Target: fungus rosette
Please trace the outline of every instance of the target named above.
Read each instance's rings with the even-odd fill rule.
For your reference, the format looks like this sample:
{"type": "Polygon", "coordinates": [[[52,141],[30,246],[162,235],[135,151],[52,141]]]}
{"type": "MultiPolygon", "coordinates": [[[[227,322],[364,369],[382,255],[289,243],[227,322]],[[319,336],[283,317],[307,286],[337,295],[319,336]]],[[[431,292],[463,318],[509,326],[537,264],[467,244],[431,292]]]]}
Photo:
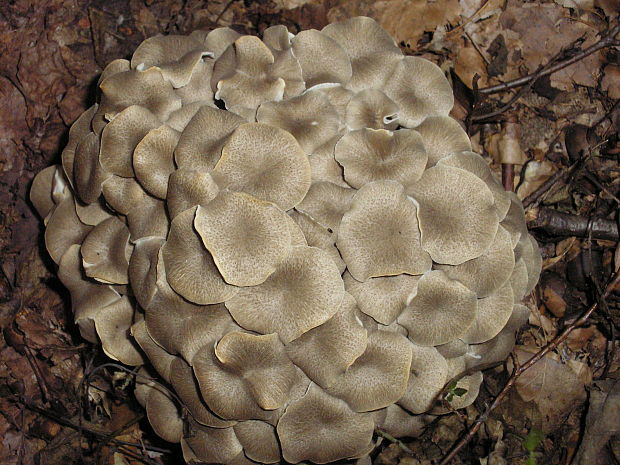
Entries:
{"type": "Polygon", "coordinates": [[[399,437],[417,434],[430,416],[448,412],[446,400],[439,398],[445,385],[456,378],[466,395],[449,397],[452,409],[473,403],[482,380],[480,369],[506,357],[528,312],[520,303],[536,284],[542,263],[536,243],[527,232],[520,200],[503,191],[459,124],[448,116],[454,102],[450,85],[439,67],[421,58],[403,55],[391,37],[372,19],[360,17],[293,35],[282,25],[265,30],[262,40],[224,28],[182,36],[157,36],[143,41],[130,60],[112,61],[101,75],[99,100],[73,124],[60,166],[45,168],[33,182],[30,198],[46,224],[45,244],[71,297],[76,322],[86,340],[100,342],[107,355],[159,379],[138,377],[136,393],[157,433],[168,441],[180,442],[186,461],[227,464],[325,462],[365,457],[372,450],[375,427],[399,437]]]}

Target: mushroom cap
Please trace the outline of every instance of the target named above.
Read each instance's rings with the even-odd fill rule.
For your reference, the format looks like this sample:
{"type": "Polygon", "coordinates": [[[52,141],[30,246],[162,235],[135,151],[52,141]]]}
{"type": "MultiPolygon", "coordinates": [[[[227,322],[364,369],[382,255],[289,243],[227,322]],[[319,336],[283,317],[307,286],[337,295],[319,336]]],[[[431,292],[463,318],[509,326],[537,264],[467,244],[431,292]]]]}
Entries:
{"type": "Polygon", "coordinates": [[[291,252],[285,260],[281,262],[274,273],[264,282],[258,286],[239,288],[234,296],[226,300],[225,304],[237,323],[246,329],[264,334],[277,332],[284,343],[288,343],[297,338],[307,331],[325,322],[337,312],[344,295],[344,285],[338,269],[327,253],[318,248],[303,246],[291,247],[291,252]]]}
{"type": "Polygon", "coordinates": [[[297,339],[286,345],[286,353],[296,366],[300,367],[310,379],[324,388],[328,388],[338,377],[343,375],[364,352],[367,345],[367,332],[356,316],[357,308],[355,299],[346,293],[336,314],[324,323],[306,332],[297,339]]]}
{"type": "Polygon", "coordinates": [[[103,181],[102,188],[103,196],[107,204],[115,211],[123,215],[127,215],[131,209],[147,195],[138,182],[133,178],[125,178],[113,175],[103,181]]]}
{"type": "Polygon", "coordinates": [[[438,165],[426,170],[420,179],[411,188],[409,193],[418,204],[417,213],[418,214],[422,248],[429,253],[435,263],[457,265],[478,257],[489,249],[495,237],[499,224],[492,194],[484,182],[474,175],[464,170],[443,165],[438,165]]]}
{"type": "Polygon", "coordinates": [[[153,378],[144,376],[148,374],[141,370],[136,378],[136,396],[138,399],[143,398],[149,422],[158,436],[169,442],[178,443],[183,435],[183,422],[181,416],[181,408],[175,401],[166,387],[155,381],[148,381],[153,378]],[[138,391],[142,391],[141,395],[138,391]]]}
{"type": "Polygon", "coordinates": [[[418,282],[416,294],[398,318],[398,322],[408,330],[409,339],[416,344],[424,346],[434,346],[446,343],[463,335],[473,323],[476,316],[477,306],[476,295],[458,281],[450,279],[443,271],[430,271],[423,275],[418,282]]]}
{"type": "Polygon", "coordinates": [[[223,428],[213,428],[202,425],[190,419],[188,423],[188,434],[183,436],[181,443],[183,450],[183,455],[190,464],[196,461],[203,463],[220,464],[227,464],[236,458],[239,454],[243,454],[243,447],[237,438],[233,427],[223,428]]]}
{"type": "Polygon", "coordinates": [[[399,124],[406,127],[416,127],[425,121],[428,117],[441,116],[447,116],[454,104],[454,98],[451,87],[442,70],[435,64],[419,57],[405,56],[400,60],[392,71],[382,90],[399,106],[399,124]]]}
{"type": "Polygon", "coordinates": [[[201,170],[197,170],[187,167],[181,167],[170,175],[168,180],[166,204],[170,219],[173,219],[180,213],[197,205],[206,205],[217,196],[220,190],[210,174],[201,170]]]}
{"type": "Polygon", "coordinates": [[[186,300],[174,292],[168,283],[161,250],[160,250],[157,267],[157,284],[156,291],[145,310],[146,326],[149,334],[156,343],[172,354],[180,354],[190,365],[196,353],[205,346],[211,346],[228,331],[239,329],[226,309],[222,304],[208,305],[197,305],[186,300]]]}
{"type": "Polygon", "coordinates": [[[384,93],[377,89],[366,89],[357,93],[351,98],[346,107],[345,119],[348,130],[356,130],[364,128],[393,130],[397,129],[399,106],[384,93]]]}
{"type": "Polygon", "coordinates": [[[166,382],[170,382],[172,362],[178,358],[169,353],[154,341],[147,332],[145,320],[140,320],[132,325],[131,330],[132,335],[157,372],[166,382]]]}
{"type": "Polygon", "coordinates": [[[465,358],[467,370],[470,371],[476,369],[485,369],[503,361],[508,357],[514,347],[516,336],[516,332],[529,320],[530,311],[525,305],[514,305],[510,318],[499,334],[489,341],[479,344],[475,344],[469,345],[469,349],[465,358]]]}
{"type": "Polygon", "coordinates": [[[95,328],[95,319],[103,308],[120,299],[120,295],[109,286],[97,284],[84,276],[81,266],[80,245],[72,244],[65,252],[59,262],[58,277],[71,294],[71,303],[74,315],[74,320],[80,330],[81,335],[90,342],[97,343],[98,337],[95,328]]]}
{"type": "Polygon", "coordinates": [[[215,63],[211,83],[217,90],[214,98],[224,100],[227,109],[251,121],[254,120],[256,110],[261,103],[281,100],[284,92],[285,82],[281,77],[275,76],[270,72],[275,59],[271,51],[257,36],[241,36],[231,44],[215,63]]]}
{"type": "Polygon", "coordinates": [[[224,51],[241,36],[241,35],[232,29],[227,27],[220,27],[209,32],[205,40],[205,48],[214,54],[215,59],[219,58],[224,51]]]}
{"type": "Polygon", "coordinates": [[[477,309],[474,321],[467,331],[461,338],[464,342],[470,343],[480,343],[488,341],[497,335],[505,325],[512,314],[514,298],[512,289],[510,282],[506,282],[503,286],[488,296],[477,300],[477,309]]]}
{"type": "Polygon", "coordinates": [[[204,41],[205,32],[195,31],[188,36],[176,35],[163,36],[159,34],[143,41],[134,52],[131,61],[131,68],[136,69],[148,69],[155,66],[160,69],[165,79],[169,81],[174,88],[184,87],[189,82],[193,68],[203,57],[214,54],[207,52],[204,41]]]}
{"type": "Polygon", "coordinates": [[[164,237],[168,236],[169,224],[165,209],[165,205],[163,201],[149,195],[144,195],[138,198],[135,203],[130,209],[127,214],[127,221],[130,234],[130,240],[133,242],[143,237],[153,236],[164,237]]]}
{"type": "Polygon", "coordinates": [[[251,459],[256,462],[266,464],[275,463],[279,462],[281,455],[280,447],[275,429],[273,426],[263,421],[255,420],[239,422],[234,426],[235,435],[243,446],[245,454],[251,459]]]}
{"type": "Polygon", "coordinates": [[[350,209],[352,200],[357,190],[343,187],[327,182],[319,182],[312,184],[303,200],[295,208],[309,217],[328,230],[337,234],[340,223],[344,214],[350,209]]]}
{"type": "Polygon", "coordinates": [[[44,235],[46,248],[51,257],[55,263],[59,263],[65,252],[74,244],[81,244],[86,236],[91,231],[92,227],[81,222],[76,212],[75,203],[73,196],[69,194],[58,204],[49,217],[46,230],[44,235]]]}
{"type": "Polygon", "coordinates": [[[101,282],[113,284],[128,284],[128,261],[131,254],[131,249],[128,242],[129,238],[129,231],[126,225],[115,216],[111,216],[94,227],[85,238],[82,244],[81,250],[83,265],[86,275],[101,282]]]}
{"type": "Polygon", "coordinates": [[[440,159],[438,163],[452,166],[466,170],[477,176],[487,184],[493,195],[498,216],[500,220],[505,217],[510,207],[511,202],[509,193],[503,187],[494,176],[486,162],[481,156],[474,152],[458,152],[446,157],[440,159]]]}
{"type": "Polygon", "coordinates": [[[352,76],[347,86],[354,91],[362,90],[366,88],[381,88],[390,78],[393,69],[403,58],[402,53],[392,37],[373,19],[360,16],[341,22],[329,24],[322,29],[323,33],[336,41],[345,51],[351,60],[352,76]]]}
{"type": "Polygon", "coordinates": [[[174,357],[170,365],[170,382],[175,391],[193,418],[200,424],[216,428],[226,428],[235,425],[235,421],[224,420],[215,415],[208,407],[202,397],[198,383],[191,366],[179,357],[174,357]]]}
{"type": "Polygon", "coordinates": [[[196,112],[182,132],[174,153],[176,164],[180,167],[186,167],[194,169],[212,170],[220,158],[222,147],[228,138],[238,126],[246,121],[236,114],[204,105],[196,112]]]}
{"type": "Polygon", "coordinates": [[[282,455],[287,462],[296,463],[306,460],[321,464],[358,456],[366,453],[371,442],[374,429],[374,422],[371,414],[354,412],[344,401],[331,396],[314,384],[311,384],[306,394],[300,399],[290,404],[278,422],[277,431],[282,450],[282,455]]]}
{"type": "Polygon", "coordinates": [[[115,116],[126,108],[135,105],[143,107],[148,110],[160,121],[165,121],[170,113],[181,108],[181,99],[175,95],[173,87],[164,77],[160,69],[155,66],[144,71],[132,70],[119,72],[106,77],[99,85],[102,94],[101,101],[96,113],[93,117],[93,130],[100,135],[106,120],[111,121],[115,116]],[[95,120],[104,121],[95,127],[95,120]]]}
{"type": "Polygon", "coordinates": [[[215,347],[215,354],[220,363],[226,368],[242,377],[249,386],[252,396],[260,407],[265,410],[275,410],[285,405],[289,399],[289,394],[296,381],[297,374],[294,366],[288,358],[277,334],[257,335],[236,331],[228,333],[220,339],[215,347]]]}
{"type": "Polygon", "coordinates": [[[338,164],[334,157],[334,152],[335,146],[341,136],[337,135],[319,147],[311,154],[308,157],[311,169],[311,177],[313,183],[320,182],[328,182],[343,187],[351,187],[344,180],[344,175],[342,166],[338,164]]]}
{"type": "MultiPolygon", "coordinates": [[[[430,116],[414,128],[420,133],[428,156],[428,168],[433,167],[442,159],[447,157],[456,152],[463,152],[471,150],[471,142],[467,134],[456,120],[448,116],[430,116]]],[[[448,165],[463,168],[454,161],[448,165]]],[[[477,176],[480,175],[472,169],[467,169],[477,176]]]]}
{"type": "Polygon", "coordinates": [[[346,291],[350,293],[356,300],[361,311],[370,316],[383,325],[388,325],[392,324],[408,304],[410,295],[415,294],[420,276],[415,276],[404,274],[371,278],[363,282],[357,281],[349,272],[345,272],[343,276],[346,291]]]}
{"type": "Polygon", "coordinates": [[[455,389],[461,389],[465,391],[463,395],[452,395],[450,400],[445,400],[449,407],[439,404],[438,403],[432,411],[433,414],[442,414],[447,413],[456,409],[462,409],[472,404],[479,394],[479,390],[483,380],[482,372],[478,371],[470,375],[463,376],[466,371],[466,366],[465,357],[456,357],[458,358],[447,359],[448,371],[448,378],[451,382],[456,381],[455,389]]]}
{"type": "MultiPolygon", "coordinates": [[[[30,200],[40,217],[45,220],[48,216],[55,208],[57,204],[52,195],[55,183],[55,178],[63,178],[60,165],[51,165],[38,173],[33,180],[31,187],[29,196],[30,200]]],[[[66,183],[63,183],[62,187],[59,186],[59,190],[65,191],[66,183]]],[[[60,191],[55,196],[59,197],[62,195],[60,191]]]]}
{"type": "Polygon", "coordinates": [[[205,247],[200,237],[194,229],[194,219],[197,207],[194,207],[176,215],[171,223],[169,235],[161,250],[167,279],[171,287],[182,296],[192,302],[203,305],[223,302],[232,297],[237,292],[236,288],[226,283],[217,268],[212,256],[205,247]]]}
{"type": "Polygon", "coordinates": [[[430,410],[439,395],[442,391],[448,376],[448,364],[446,360],[435,347],[425,347],[414,344],[411,344],[412,357],[411,370],[405,394],[398,400],[397,404],[402,407],[415,414],[421,414],[430,410]]]}
{"type": "Polygon", "coordinates": [[[130,337],[130,328],[134,321],[134,307],[127,296],[123,296],[122,298],[118,299],[102,308],[95,318],[95,327],[105,353],[111,358],[127,365],[135,366],[144,364],[145,360],[135,340],[130,337]]]}
{"type": "Polygon", "coordinates": [[[444,271],[450,278],[458,280],[477,294],[479,298],[487,297],[501,287],[509,280],[515,265],[515,259],[512,247],[510,233],[500,225],[494,239],[488,250],[478,257],[467,261],[459,265],[436,265],[437,269],[444,271]]]}
{"type": "Polygon", "coordinates": [[[385,409],[386,414],[385,417],[377,426],[380,430],[384,431],[396,438],[407,437],[416,437],[421,435],[426,427],[435,417],[428,415],[412,415],[397,404],[392,404],[385,409]]]}
{"type": "Polygon", "coordinates": [[[352,276],[359,281],[365,281],[372,277],[398,275],[404,273],[415,275],[423,273],[431,268],[431,259],[420,245],[420,233],[418,225],[418,212],[415,204],[408,199],[401,184],[394,181],[376,181],[364,185],[354,196],[350,210],[343,215],[338,234],[337,245],[352,276]]]}
{"type": "Polygon", "coordinates": [[[331,258],[338,268],[341,274],[345,271],[346,265],[342,259],[340,253],[335,244],[336,238],[335,234],[319,224],[308,216],[293,209],[289,215],[302,232],[302,234],[306,240],[306,244],[299,244],[319,248],[326,252],[331,258]]]}
{"type": "Polygon", "coordinates": [[[160,120],[148,109],[137,105],[132,105],[118,113],[106,126],[101,135],[101,147],[99,157],[102,166],[107,172],[124,177],[134,177],[134,172],[132,162],[133,152],[140,141],[146,136],[148,132],[161,124],[160,120]]]}
{"type": "Polygon", "coordinates": [[[247,194],[235,192],[223,192],[206,205],[197,207],[194,226],[207,250],[211,253],[214,262],[225,281],[229,284],[240,286],[253,286],[263,283],[277,268],[280,262],[287,257],[291,249],[291,239],[289,217],[272,203],[259,200],[247,194]]]}
{"type": "Polygon", "coordinates": [[[69,135],[67,144],[63,150],[61,156],[63,170],[70,185],[74,185],[73,167],[75,154],[75,150],[78,144],[91,130],[91,122],[98,108],[98,104],[96,103],[78,117],[76,121],[71,126],[69,130],[69,135]]]}
{"type": "Polygon", "coordinates": [[[146,191],[152,195],[162,199],[166,199],[167,194],[169,175],[175,171],[174,160],[174,152],[180,136],[179,132],[166,125],[162,125],[149,131],[136,146],[133,152],[133,166],[136,178],[146,191]]]}
{"type": "Polygon", "coordinates": [[[256,115],[256,120],[261,123],[267,124],[281,128],[292,134],[302,148],[307,154],[312,153],[319,147],[337,135],[339,126],[339,116],[336,110],[331,104],[327,96],[318,90],[311,90],[291,99],[279,102],[274,101],[263,103],[259,108],[256,115]]]}
{"type": "Polygon", "coordinates": [[[72,170],[73,170],[75,191],[80,200],[87,204],[95,202],[102,193],[102,183],[110,177],[110,173],[103,168],[100,162],[100,144],[99,139],[95,133],[90,132],[83,137],[76,147],[74,154],[72,170]]]}
{"type": "Polygon", "coordinates": [[[336,83],[345,84],[351,79],[352,69],[350,60],[344,49],[334,40],[327,35],[317,30],[311,29],[299,32],[291,41],[293,53],[300,63],[306,87],[309,88],[318,84],[329,83],[336,83]]]}
{"type": "Polygon", "coordinates": [[[260,199],[275,203],[284,211],[294,207],[302,200],[308,191],[311,181],[310,166],[306,155],[292,135],[279,128],[259,123],[249,123],[240,126],[235,130],[222,149],[222,154],[212,173],[218,185],[224,186],[230,190],[244,192],[260,199]]]}
{"type": "Polygon", "coordinates": [[[428,159],[421,136],[416,130],[402,129],[394,132],[381,129],[374,129],[364,128],[347,133],[336,144],[334,156],[337,162],[343,166],[345,181],[355,188],[360,188],[373,181],[390,180],[398,181],[407,188],[421,177],[428,159]]]}
{"type": "Polygon", "coordinates": [[[411,343],[402,335],[386,331],[379,330],[368,332],[368,343],[363,354],[355,360],[351,366],[327,388],[327,392],[346,401],[353,410],[360,412],[365,412],[382,408],[394,403],[403,396],[407,388],[412,358],[411,343]]]}
{"type": "MultiPolygon", "coordinates": [[[[222,363],[218,357],[213,343],[205,345],[196,354],[191,363],[203,398],[211,410],[224,419],[244,420],[259,419],[271,421],[279,415],[278,407],[268,410],[261,407],[259,401],[271,407],[286,402],[294,381],[295,371],[289,359],[282,358],[272,336],[256,336],[242,332],[248,336],[262,338],[262,340],[247,340],[237,348],[239,352],[237,356],[234,355],[235,348],[224,348],[226,353],[222,363]],[[275,376],[274,384],[269,385],[269,376],[275,376]],[[256,377],[246,375],[255,371],[256,377]],[[265,354],[260,353],[261,348],[266,350],[265,354]]],[[[231,332],[234,341],[236,332],[231,332]]]]}

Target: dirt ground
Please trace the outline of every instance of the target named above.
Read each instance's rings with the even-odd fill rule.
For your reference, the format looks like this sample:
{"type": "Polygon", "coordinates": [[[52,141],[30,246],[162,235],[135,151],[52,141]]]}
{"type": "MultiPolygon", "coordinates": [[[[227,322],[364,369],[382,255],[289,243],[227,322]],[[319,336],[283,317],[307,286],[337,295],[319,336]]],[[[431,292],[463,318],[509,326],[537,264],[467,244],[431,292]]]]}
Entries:
{"type": "Polygon", "coordinates": [[[157,438],[134,399],[130,376],[107,361],[100,348],[84,342],[72,322],[69,296],[55,275],[55,266],[45,251],[42,236],[43,227],[27,197],[34,174],[59,160],[71,124],[96,99],[96,79],[105,65],[115,58],[127,58],[142,40],[158,33],[188,33],[193,30],[229,26],[242,33],[257,35],[273,24],[285,24],[293,33],[357,15],[375,17],[397,40],[405,53],[429,58],[450,74],[457,102],[451,115],[465,123],[476,150],[490,160],[498,177],[524,201],[529,228],[538,241],[544,259],[542,279],[527,303],[531,311],[529,323],[521,332],[510,364],[489,369],[475,405],[435,420],[421,437],[399,441],[383,436],[372,463],[414,465],[439,463],[462,436],[471,433],[450,463],[493,465],[512,464],[620,464],[620,285],[607,286],[620,266],[618,227],[620,196],[620,2],[614,0],[133,0],[0,0],[0,329],[0,464],[180,464],[180,449],[157,438]],[[509,372],[551,342],[554,348],[516,378],[509,372]],[[596,308],[585,321],[577,319],[596,303],[596,308]],[[503,402],[488,408],[499,394],[503,402]]]}

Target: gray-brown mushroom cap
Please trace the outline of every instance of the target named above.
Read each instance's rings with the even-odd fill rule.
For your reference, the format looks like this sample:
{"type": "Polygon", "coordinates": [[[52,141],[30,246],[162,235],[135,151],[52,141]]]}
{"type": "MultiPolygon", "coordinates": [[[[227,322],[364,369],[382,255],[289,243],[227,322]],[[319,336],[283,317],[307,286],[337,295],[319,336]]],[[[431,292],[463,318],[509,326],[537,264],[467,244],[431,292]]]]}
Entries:
{"type": "Polygon", "coordinates": [[[373,129],[365,128],[345,134],[336,144],[334,156],[337,162],[343,166],[345,182],[356,188],[360,188],[369,182],[385,180],[395,180],[408,187],[420,178],[426,166],[428,157],[424,147],[423,140],[417,131],[409,129],[402,129],[394,132],[381,129],[373,129]]]}
{"type": "Polygon", "coordinates": [[[446,343],[463,335],[474,321],[477,309],[476,295],[458,281],[452,280],[442,271],[430,271],[421,277],[418,283],[417,292],[407,307],[398,318],[398,322],[408,330],[409,339],[416,344],[424,346],[433,346],[446,343]]]}
{"type": "Polygon", "coordinates": [[[187,435],[183,435],[181,443],[184,459],[189,463],[193,463],[232,464],[239,455],[243,456],[243,447],[237,438],[233,427],[223,428],[213,428],[199,424],[190,418],[186,423],[187,435]]]}
{"type": "Polygon", "coordinates": [[[309,217],[328,230],[337,234],[339,226],[343,216],[350,208],[353,197],[357,191],[354,189],[346,188],[327,182],[318,182],[312,184],[305,197],[296,207],[297,210],[305,214],[309,217]]]}
{"type": "Polygon", "coordinates": [[[412,356],[411,369],[406,392],[396,403],[402,407],[415,414],[421,414],[428,411],[432,406],[441,392],[447,380],[448,372],[448,365],[446,359],[433,347],[425,347],[411,344],[412,356]]]}
{"type": "Polygon", "coordinates": [[[194,225],[201,238],[203,243],[213,258],[214,262],[225,281],[230,284],[238,286],[253,286],[263,283],[289,254],[291,249],[290,225],[288,216],[272,203],[259,200],[247,194],[235,192],[223,192],[206,205],[197,207],[194,225]]]}
{"type": "Polygon", "coordinates": [[[345,119],[348,130],[355,130],[364,128],[394,130],[398,128],[398,113],[399,109],[398,105],[382,92],[376,89],[366,89],[356,94],[351,98],[346,107],[345,119]]]}
{"type": "Polygon", "coordinates": [[[402,59],[402,53],[390,35],[373,19],[361,16],[352,18],[342,22],[330,24],[323,28],[322,32],[338,42],[345,51],[351,60],[352,74],[348,87],[355,91],[371,88],[381,88],[389,80],[394,68],[402,59]]]}
{"type": "Polygon", "coordinates": [[[402,185],[394,181],[376,181],[365,185],[358,191],[353,200],[351,209],[343,217],[338,234],[337,245],[352,276],[359,281],[364,281],[371,277],[398,275],[404,273],[415,275],[421,274],[430,269],[431,261],[429,256],[420,245],[420,234],[418,223],[417,208],[406,196],[402,185]]]}
{"type": "Polygon", "coordinates": [[[93,228],[81,222],[76,212],[74,199],[72,195],[68,195],[57,206],[50,215],[44,235],[46,248],[52,259],[58,264],[63,255],[69,248],[72,244],[81,244],[86,236],[90,231],[93,228]]]}
{"type": "Polygon", "coordinates": [[[392,324],[408,304],[410,295],[415,295],[420,276],[415,276],[404,274],[371,278],[363,282],[358,281],[352,277],[350,273],[344,272],[343,279],[345,284],[345,288],[356,300],[361,311],[370,316],[383,325],[388,325],[392,324]]]}
{"type": "Polygon", "coordinates": [[[304,80],[308,89],[318,84],[329,83],[338,83],[345,84],[350,80],[352,73],[351,62],[344,49],[333,39],[317,30],[309,29],[298,33],[291,41],[293,53],[301,65],[304,80]]]}
{"type": "Polygon", "coordinates": [[[285,82],[281,77],[275,76],[270,72],[275,59],[271,51],[258,37],[250,36],[242,36],[235,41],[222,55],[215,63],[212,80],[217,89],[214,98],[224,100],[227,109],[251,121],[254,120],[255,111],[261,103],[281,100],[284,92],[285,82]]]}
{"type": "Polygon", "coordinates": [[[494,176],[486,162],[481,156],[476,153],[467,151],[465,152],[458,152],[439,160],[438,163],[452,166],[466,170],[477,176],[485,182],[493,194],[498,215],[500,220],[505,217],[510,207],[511,202],[509,193],[505,190],[498,180],[494,176]]]}
{"type": "Polygon", "coordinates": [[[244,119],[233,113],[203,105],[194,115],[182,132],[174,153],[176,164],[180,167],[186,167],[194,169],[212,170],[220,158],[222,147],[228,138],[238,126],[245,122],[244,119]]]}
{"type": "Polygon", "coordinates": [[[178,214],[172,221],[169,235],[166,243],[162,248],[162,254],[168,282],[173,289],[188,300],[198,304],[213,304],[226,301],[236,293],[236,288],[226,283],[219,272],[210,253],[206,249],[193,227],[196,207],[178,214]]]}
{"type": "Polygon", "coordinates": [[[101,341],[103,350],[108,356],[125,364],[133,366],[141,365],[145,363],[145,359],[136,342],[130,335],[129,330],[134,322],[134,316],[135,310],[127,296],[123,297],[104,307],[101,310],[95,319],[95,327],[98,335],[101,341]]]}
{"type": "Polygon", "coordinates": [[[244,447],[244,451],[247,457],[259,463],[269,464],[278,462],[281,458],[281,452],[275,428],[271,425],[263,421],[249,420],[250,421],[239,422],[234,426],[234,430],[238,439],[244,447]]]}
{"type": "Polygon", "coordinates": [[[489,249],[496,234],[499,224],[492,194],[484,182],[474,175],[464,170],[442,165],[438,165],[425,171],[420,180],[416,182],[409,192],[418,204],[417,212],[420,226],[422,248],[429,253],[435,263],[458,265],[481,255],[489,249]]]}
{"type": "Polygon", "coordinates": [[[434,116],[447,116],[454,104],[454,99],[451,87],[442,70],[435,64],[419,57],[405,56],[396,66],[382,89],[399,107],[399,125],[412,128],[422,123],[426,118],[434,116]]]}
{"type": "Polygon", "coordinates": [[[307,154],[312,153],[319,147],[334,137],[338,133],[339,121],[339,116],[336,110],[331,104],[327,96],[319,90],[305,92],[301,95],[282,102],[266,102],[259,107],[256,117],[257,121],[263,123],[282,128],[292,134],[307,154]]]}
{"type": "Polygon", "coordinates": [[[301,368],[310,379],[324,388],[328,387],[352,365],[366,350],[367,342],[367,332],[356,316],[357,308],[355,299],[346,292],[337,313],[324,323],[306,332],[297,339],[286,345],[286,353],[297,366],[301,368]]]}
{"type": "Polygon", "coordinates": [[[467,261],[459,265],[454,266],[448,265],[436,265],[436,268],[444,271],[450,278],[458,280],[477,294],[479,298],[486,297],[498,289],[509,280],[515,265],[515,259],[512,247],[510,233],[500,225],[491,245],[487,251],[478,257],[467,261]]]}
{"type": "Polygon", "coordinates": [[[289,255],[266,281],[258,286],[239,288],[236,294],[224,303],[234,318],[243,328],[265,334],[276,332],[285,343],[292,341],[307,331],[323,323],[336,313],[344,295],[344,285],[338,269],[326,252],[314,247],[299,246],[293,247],[289,255]]]}
{"type": "Polygon", "coordinates": [[[168,213],[171,220],[175,218],[178,214],[197,205],[206,205],[218,195],[220,189],[209,173],[199,169],[193,169],[189,167],[181,167],[171,174],[168,181],[166,204],[168,213]]]}
{"type": "Polygon", "coordinates": [[[379,330],[368,332],[368,344],[364,353],[339,377],[328,387],[327,392],[346,401],[353,410],[363,412],[384,408],[400,399],[406,391],[412,359],[411,345],[405,336],[391,332],[379,330]]]}
{"type": "Polygon", "coordinates": [[[477,300],[477,309],[474,321],[465,334],[459,337],[464,341],[471,344],[485,342],[491,339],[497,335],[505,325],[512,314],[514,298],[512,288],[508,281],[503,286],[487,297],[477,300]]]}
{"type": "Polygon", "coordinates": [[[326,393],[316,385],[311,384],[306,395],[297,401],[290,404],[278,423],[277,430],[284,458],[287,462],[296,463],[307,460],[320,464],[353,457],[366,453],[371,442],[374,428],[374,422],[370,413],[355,413],[345,402],[326,393]]]}
{"type": "Polygon", "coordinates": [[[145,136],[137,145],[133,153],[133,166],[136,178],[148,193],[164,200],[167,194],[168,181],[170,174],[174,172],[175,168],[174,163],[174,152],[180,136],[180,133],[166,125],[162,125],[149,131],[145,136]]]}
{"type": "Polygon", "coordinates": [[[129,231],[126,225],[116,217],[110,217],[93,228],[85,238],[82,244],[81,251],[83,259],[83,265],[86,275],[103,283],[128,284],[128,260],[131,254],[131,250],[128,243],[129,237],[129,231]]]}
{"type": "Polygon", "coordinates": [[[311,178],[310,166],[306,155],[294,137],[280,128],[259,123],[249,123],[240,126],[233,133],[223,148],[221,157],[214,169],[212,174],[219,186],[235,191],[244,192],[262,200],[273,202],[285,211],[297,205],[305,196],[310,186],[311,178]]]}

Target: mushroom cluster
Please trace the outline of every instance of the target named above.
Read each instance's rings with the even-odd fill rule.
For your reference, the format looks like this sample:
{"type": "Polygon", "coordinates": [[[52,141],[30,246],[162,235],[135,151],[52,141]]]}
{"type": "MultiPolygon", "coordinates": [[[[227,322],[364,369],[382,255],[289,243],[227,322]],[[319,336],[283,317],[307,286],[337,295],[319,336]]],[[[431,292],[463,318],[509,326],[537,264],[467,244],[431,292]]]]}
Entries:
{"type": "Polygon", "coordinates": [[[63,284],[69,289],[76,322],[86,340],[100,342],[107,355],[127,365],[142,366],[135,392],[157,434],[169,441],[181,443],[186,462],[227,464],[325,462],[365,457],[374,448],[373,433],[377,427],[397,437],[415,435],[432,416],[472,404],[478,393],[483,368],[506,358],[529,311],[520,303],[537,282],[542,262],[536,243],[527,232],[521,201],[501,188],[483,159],[473,152],[468,135],[449,114],[454,102],[451,88],[441,69],[426,59],[403,55],[391,37],[371,18],[358,17],[294,35],[281,25],[268,28],[261,39],[224,28],[182,36],[157,36],[144,41],[129,60],[115,60],[105,68],[99,81],[100,99],[73,124],[61,164],[41,171],[32,183],[31,200],[46,224],[45,242],[63,284]],[[441,396],[444,387],[456,379],[459,396],[441,396]]]}

